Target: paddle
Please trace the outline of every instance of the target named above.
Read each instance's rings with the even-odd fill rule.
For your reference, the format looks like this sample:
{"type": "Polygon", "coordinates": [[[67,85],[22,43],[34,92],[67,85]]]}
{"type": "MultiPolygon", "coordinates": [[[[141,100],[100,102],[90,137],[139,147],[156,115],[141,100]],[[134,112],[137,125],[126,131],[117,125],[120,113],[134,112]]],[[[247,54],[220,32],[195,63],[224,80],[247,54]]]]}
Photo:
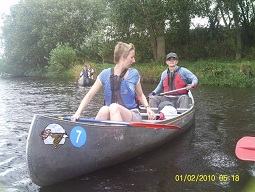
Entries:
{"type": "Polygon", "coordinates": [[[253,161],[255,161],[255,137],[253,137],[247,136],[242,138],[237,142],[236,146],[235,153],[238,158],[242,160],[253,161]]]}
{"type": "MultiPolygon", "coordinates": [[[[163,128],[172,129],[182,129],[181,127],[173,125],[161,124],[150,123],[142,122],[127,122],[113,121],[101,120],[91,119],[79,118],[75,121],[82,122],[87,122],[98,123],[113,124],[124,125],[134,127],[152,128],[159,129],[163,128]]],[[[59,119],[66,120],[71,120],[71,117],[59,117],[59,119]]]]}
{"type": "Polygon", "coordinates": [[[187,88],[186,87],[178,89],[165,92],[159,94],[160,96],[163,95],[176,92],[183,90],[185,90],[187,88]]]}

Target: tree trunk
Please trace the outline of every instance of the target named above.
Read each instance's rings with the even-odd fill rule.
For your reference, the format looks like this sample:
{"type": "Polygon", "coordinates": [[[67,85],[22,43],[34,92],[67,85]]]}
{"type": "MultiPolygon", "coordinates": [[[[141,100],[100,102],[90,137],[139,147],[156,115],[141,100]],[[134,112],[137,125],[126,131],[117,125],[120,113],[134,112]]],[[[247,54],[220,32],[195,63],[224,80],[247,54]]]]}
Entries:
{"type": "Polygon", "coordinates": [[[237,1],[234,1],[232,5],[233,17],[235,25],[236,35],[236,60],[241,59],[241,51],[242,47],[241,36],[241,32],[239,22],[237,3],[237,1]]]}
{"type": "Polygon", "coordinates": [[[153,55],[154,59],[157,60],[156,58],[157,54],[157,41],[155,35],[151,35],[150,41],[151,43],[151,48],[153,55]]]}
{"type": "Polygon", "coordinates": [[[159,62],[163,62],[165,57],[165,37],[163,36],[158,36],[157,39],[157,50],[156,61],[159,62]]]}
{"type": "Polygon", "coordinates": [[[152,33],[150,33],[151,41],[152,53],[153,51],[154,59],[158,62],[163,62],[165,57],[165,44],[164,27],[165,27],[164,22],[159,22],[155,27],[151,27],[151,30],[148,30],[152,33]]]}
{"type": "Polygon", "coordinates": [[[240,29],[239,26],[237,30],[236,28],[236,60],[242,59],[241,58],[241,46],[242,48],[241,35],[240,29]]]}

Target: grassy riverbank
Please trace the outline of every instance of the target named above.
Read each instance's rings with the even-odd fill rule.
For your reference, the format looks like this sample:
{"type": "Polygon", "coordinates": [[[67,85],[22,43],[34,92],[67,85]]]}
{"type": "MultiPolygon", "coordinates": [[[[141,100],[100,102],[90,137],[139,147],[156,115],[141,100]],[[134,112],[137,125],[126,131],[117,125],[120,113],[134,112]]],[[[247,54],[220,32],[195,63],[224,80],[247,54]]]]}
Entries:
{"type": "MultiPolygon", "coordinates": [[[[199,79],[199,84],[202,85],[225,86],[234,87],[255,87],[255,61],[242,61],[238,62],[232,61],[228,62],[224,61],[225,62],[215,61],[203,61],[191,62],[181,61],[178,65],[187,68],[193,72],[199,79]]],[[[167,68],[166,64],[146,63],[141,64],[135,64],[133,67],[137,69],[141,76],[142,82],[150,82],[157,83],[160,79],[161,73],[167,68]]],[[[91,64],[95,71],[95,74],[98,75],[104,68],[114,67],[114,64],[101,64],[91,63],[91,64]]],[[[80,72],[83,68],[82,64],[74,67],[70,71],[70,73],[76,80],[80,72]]]]}

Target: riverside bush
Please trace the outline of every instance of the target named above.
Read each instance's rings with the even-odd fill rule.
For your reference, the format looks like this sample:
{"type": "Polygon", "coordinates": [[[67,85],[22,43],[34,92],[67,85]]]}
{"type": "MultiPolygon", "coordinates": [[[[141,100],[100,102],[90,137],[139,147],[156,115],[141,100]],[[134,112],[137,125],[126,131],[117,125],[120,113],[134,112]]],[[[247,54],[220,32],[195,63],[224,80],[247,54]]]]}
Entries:
{"type": "Polygon", "coordinates": [[[47,68],[47,72],[46,76],[49,77],[53,78],[57,77],[60,78],[64,78],[72,76],[69,72],[68,70],[70,69],[77,58],[75,50],[72,48],[67,44],[61,45],[63,44],[58,44],[57,47],[50,52],[49,66],[47,68]]]}
{"type": "Polygon", "coordinates": [[[233,62],[230,63],[228,62],[206,61],[200,61],[202,62],[197,62],[194,64],[187,66],[187,68],[194,72],[198,77],[199,79],[199,83],[203,85],[229,86],[230,87],[254,87],[255,85],[254,74],[255,64],[252,64],[248,62],[243,62],[239,63],[233,62]]]}

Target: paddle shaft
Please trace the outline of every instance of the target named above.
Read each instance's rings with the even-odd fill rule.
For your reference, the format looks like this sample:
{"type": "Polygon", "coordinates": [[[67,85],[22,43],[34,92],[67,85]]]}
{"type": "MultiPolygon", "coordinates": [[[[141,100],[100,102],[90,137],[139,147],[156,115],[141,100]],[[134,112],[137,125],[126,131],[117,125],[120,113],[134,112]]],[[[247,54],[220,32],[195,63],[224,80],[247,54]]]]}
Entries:
{"type": "Polygon", "coordinates": [[[160,96],[163,95],[176,92],[183,90],[186,90],[186,87],[178,89],[165,92],[159,94],[160,96]]]}
{"type": "MultiPolygon", "coordinates": [[[[86,122],[99,123],[112,124],[116,124],[129,126],[131,124],[127,122],[110,121],[101,120],[91,119],[82,118],[79,118],[75,120],[78,122],[86,122]]],[[[64,120],[67,120],[71,121],[71,117],[62,117],[64,118],[60,117],[64,120]]]]}
{"type": "MultiPolygon", "coordinates": [[[[122,125],[134,127],[152,128],[158,129],[162,128],[175,129],[182,129],[181,127],[173,125],[161,124],[150,123],[142,122],[127,122],[113,121],[103,120],[89,119],[83,118],[79,118],[75,121],[80,122],[89,122],[96,123],[113,124],[122,125]]],[[[67,120],[71,121],[71,117],[60,117],[60,119],[67,120]]]]}

